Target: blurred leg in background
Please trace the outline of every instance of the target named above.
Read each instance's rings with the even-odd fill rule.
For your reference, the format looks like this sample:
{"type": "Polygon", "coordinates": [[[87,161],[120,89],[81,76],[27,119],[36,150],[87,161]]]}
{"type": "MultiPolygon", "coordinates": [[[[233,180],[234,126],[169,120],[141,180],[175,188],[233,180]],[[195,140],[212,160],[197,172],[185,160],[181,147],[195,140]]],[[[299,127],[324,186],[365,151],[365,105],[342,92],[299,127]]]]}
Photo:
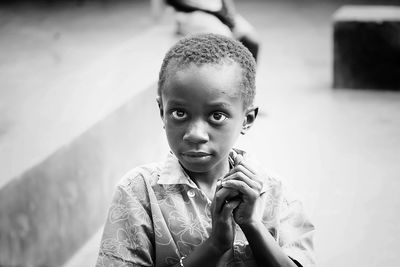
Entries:
{"type": "Polygon", "coordinates": [[[259,43],[257,34],[253,26],[244,18],[236,12],[233,1],[229,0],[210,0],[206,1],[192,0],[166,0],[166,4],[174,8],[176,12],[176,26],[177,24],[176,34],[184,36],[188,34],[204,33],[209,32],[232,37],[242,42],[250,51],[256,60],[257,60],[260,43],[259,43]]]}

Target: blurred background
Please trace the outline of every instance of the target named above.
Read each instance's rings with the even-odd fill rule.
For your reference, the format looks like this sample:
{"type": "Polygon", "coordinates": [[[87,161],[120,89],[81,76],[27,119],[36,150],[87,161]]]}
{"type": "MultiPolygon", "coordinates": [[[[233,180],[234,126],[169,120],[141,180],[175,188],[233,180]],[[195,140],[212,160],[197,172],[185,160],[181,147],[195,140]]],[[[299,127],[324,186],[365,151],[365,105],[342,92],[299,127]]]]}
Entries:
{"type": "MultiPolygon", "coordinates": [[[[0,10],[0,267],[33,266],[95,266],[103,225],[115,184],[129,169],[140,164],[164,159],[168,150],[155,99],[158,73],[164,53],[178,38],[175,12],[160,1],[129,0],[45,1],[3,1],[0,10]]],[[[400,234],[400,92],[398,87],[387,90],[364,88],[352,89],[333,85],[334,39],[334,14],[343,5],[389,5],[391,20],[397,21],[394,60],[400,63],[400,21],[398,1],[304,0],[251,0],[235,1],[236,9],[255,28],[260,45],[257,74],[257,103],[262,111],[253,129],[238,141],[238,146],[258,157],[272,170],[280,175],[301,198],[316,228],[315,248],[319,266],[397,266],[400,234]]]]}

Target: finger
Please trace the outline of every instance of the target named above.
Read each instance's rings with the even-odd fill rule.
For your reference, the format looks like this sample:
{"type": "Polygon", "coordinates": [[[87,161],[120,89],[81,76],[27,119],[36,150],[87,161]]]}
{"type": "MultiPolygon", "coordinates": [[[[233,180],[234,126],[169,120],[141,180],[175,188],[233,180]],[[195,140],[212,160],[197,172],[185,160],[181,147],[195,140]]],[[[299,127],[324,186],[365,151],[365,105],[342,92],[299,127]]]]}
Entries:
{"type": "Polygon", "coordinates": [[[230,189],[226,188],[221,188],[220,190],[216,192],[214,200],[215,204],[216,211],[219,213],[221,212],[226,201],[228,201],[232,198],[238,195],[239,193],[235,190],[230,189]]]}
{"type": "Polygon", "coordinates": [[[252,189],[259,192],[262,190],[262,182],[258,180],[254,177],[254,179],[249,178],[247,175],[240,171],[238,171],[230,175],[222,180],[221,186],[226,187],[226,182],[234,180],[243,182],[252,189]]]}
{"type": "Polygon", "coordinates": [[[254,175],[258,174],[257,173],[254,167],[251,166],[246,160],[242,159],[238,164],[239,167],[239,165],[244,167],[245,168],[254,175]]]}
{"type": "Polygon", "coordinates": [[[242,195],[247,196],[252,196],[252,197],[261,195],[260,194],[259,191],[257,191],[248,186],[244,181],[238,180],[229,180],[223,183],[224,188],[230,189],[234,189],[240,192],[242,195]]]}
{"type": "Polygon", "coordinates": [[[241,171],[250,177],[252,177],[256,175],[256,173],[252,171],[252,170],[249,166],[249,169],[244,166],[248,166],[246,165],[242,165],[243,161],[242,160],[241,162],[239,158],[238,164],[235,164],[232,169],[228,170],[230,171],[224,175],[221,179],[223,179],[235,172],[237,171],[241,171]]]}
{"type": "Polygon", "coordinates": [[[244,158],[243,157],[241,154],[237,154],[234,160],[235,164],[234,165],[236,166],[240,164],[240,162],[242,162],[244,158]]]}
{"type": "MultiPolygon", "coordinates": [[[[214,195],[214,198],[212,202],[212,209],[213,211],[216,206],[216,201],[217,203],[216,198],[217,193],[222,187],[222,179],[218,179],[217,182],[214,195]]],[[[220,210],[220,207],[217,207],[217,210],[220,210]]]]}
{"type": "Polygon", "coordinates": [[[225,201],[225,203],[222,210],[221,215],[225,218],[226,218],[230,217],[234,209],[238,207],[240,205],[241,201],[242,200],[237,199],[235,200],[229,201],[225,201]]]}
{"type": "Polygon", "coordinates": [[[235,167],[236,170],[241,172],[245,174],[248,177],[254,181],[259,185],[260,189],[263,187],[264,182],[260,179],[257,177],[261,177],[257,174],[254,174],[254,173],[250,171],[242,165],[238,165],[240,166],[235,167]]]}
{"type": "Polygon", "coordinates": [[[222,187],[222,178],[221,178],[217,180],[215,193],[221,189],[222,187]]]}
{"type": "MultiPolygon", "coordinates": [[[[236,172],[241,172],[245,174],[247,176],[252,179],[257,179],[255,174],[251,172],[246,168],[242,165],[237,165],[239,166],[235,166],[232,170],[231,174],[232,174],[236,172]]],[[[225,176],[221,179],[223,180],[228,176],[225,176]]]]}

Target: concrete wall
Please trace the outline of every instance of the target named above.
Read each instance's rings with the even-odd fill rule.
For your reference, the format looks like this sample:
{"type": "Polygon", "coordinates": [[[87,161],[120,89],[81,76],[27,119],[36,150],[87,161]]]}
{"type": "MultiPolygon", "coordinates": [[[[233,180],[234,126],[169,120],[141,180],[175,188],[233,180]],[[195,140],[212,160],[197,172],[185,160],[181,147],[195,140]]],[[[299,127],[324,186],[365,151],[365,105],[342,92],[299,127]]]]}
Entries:
{"type": "Polygon", "coordinates": [[[59,149],[40,164],[27,171],[14,179],[0,190],[0,266],[58,266],[67,259],[101,226],[104,221],[115,183],[129,169],[141,163],[162,159],[167,151],[161,126],[155,101],[155,87],[153,86],[138,94],[126,104],[71,142],[59,149]]]}

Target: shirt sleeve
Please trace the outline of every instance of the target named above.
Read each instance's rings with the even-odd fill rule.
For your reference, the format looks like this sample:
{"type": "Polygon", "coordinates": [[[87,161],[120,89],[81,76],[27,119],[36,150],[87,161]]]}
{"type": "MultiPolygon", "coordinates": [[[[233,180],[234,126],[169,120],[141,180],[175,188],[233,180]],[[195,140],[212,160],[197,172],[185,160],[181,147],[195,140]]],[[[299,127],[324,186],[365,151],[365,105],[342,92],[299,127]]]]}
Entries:
{"type": "Polygon", "coordinates": [[[142,186],[135,184],[135,188],[123,185],[117,186],[109,211],[104,230],[97,262],[96,267],[112,267],[116,266],[120,267],[143,266],[153,266],[153,255],[154,251],[152,242],[154,235],[153,227],[151,221],[151,217],[149,210],[149,202],[147,196],[142,192],[146,192],[145,186],[142,179],[142,186]]]}
{"type": "Polygon", "coordinates": [[[306,215],[301,202],[293,197],[289,197],[286,195],[283,199],[283,205],[280,216],[279,238],[278,236],[279,243],[285,253],[298,264],[304,267],[315,266],[315,258],[313,248],[313,237],[315,229],[314,226],[306,215]]]}

